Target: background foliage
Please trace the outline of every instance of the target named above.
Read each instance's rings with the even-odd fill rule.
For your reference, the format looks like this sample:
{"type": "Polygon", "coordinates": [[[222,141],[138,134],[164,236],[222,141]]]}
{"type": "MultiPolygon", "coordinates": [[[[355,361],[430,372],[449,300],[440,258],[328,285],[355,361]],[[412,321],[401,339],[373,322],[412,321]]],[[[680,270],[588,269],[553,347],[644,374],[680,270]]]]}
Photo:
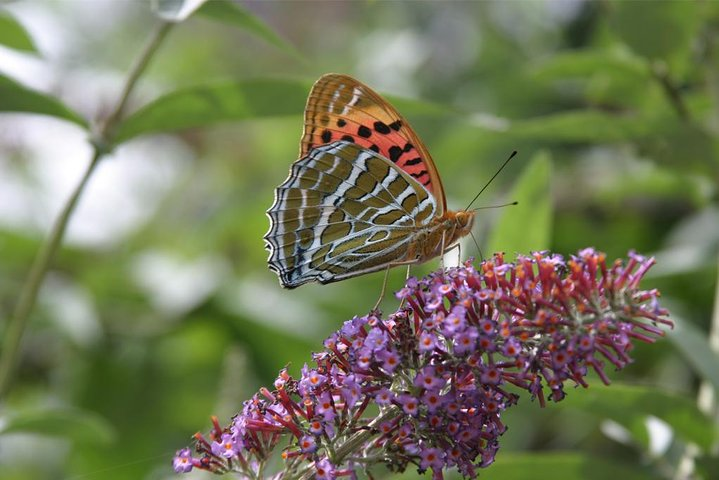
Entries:
{"type": "MultiPolygon", "coordinates": [[[[463,208],[513,149],[520,153],[480,199],[479,206],[520,199],[520,206],[481,212],[476,233],[486,255],[500,249],[512,254],[547,248],[566,255],[589,245],[621,258],[631,249],[656,255],[658,263],[645,287],[659,287],[679,327],[658,345],[638,348],[636,365],[613,377],[617,385],[572,391],[566,401],[542,410],[526,399],[505,418],[509,428],[496,464],[482,474],[489,478],[670,478],[691,464],[704,479],[717,470],[716,408],[710,397],[719,385],[719,363],[709,347],[719,247],[719,154],[719,2],[634,2],[569,0],[521,2],[209,2],[194,12],[181,2],[108,2],[17,2],[0,6],[0,330],[4,335],[34,258],[93,153],[106,154],[91,177],[29,319],[12,385],[0,409],[0,479],[101,478],[169,478],[171,455],[216,413],[224,423],[260,385],[267,385],[287,362],[295,373],[325,336],[346,319],[369,310],[379,291],[382,273],[330,285],[283,291],[266,267],[262,236],[269,225],[264,214],[297,151],[305,99],[313,80],[325,72],[348,72],[386,94],[412,123],[434,155],[452,208],[463,208]],[[111,132],[102,130],[133,64],[158,21],[158,14],[175,22],[111,132]]],[[[404,272],[392,273],[389,285],[398,289],[404,272]]],[[[463,247],[464,255],[479,255],[471,242],[463,247]]],[[[438,266],[434,262],[413,271],[419,275],[438,266]]]]}

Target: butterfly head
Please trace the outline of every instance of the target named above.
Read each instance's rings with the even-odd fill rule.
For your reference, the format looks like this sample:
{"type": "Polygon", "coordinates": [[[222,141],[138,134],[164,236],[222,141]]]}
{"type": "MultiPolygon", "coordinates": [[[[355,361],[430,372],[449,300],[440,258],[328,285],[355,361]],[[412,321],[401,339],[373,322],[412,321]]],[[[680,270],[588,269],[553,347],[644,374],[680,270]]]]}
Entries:
{"type": "Polygon", "coordinates": [[[443,241],[445,248],[454,244],[464,236],[469,235],[473,226],[476,212],[471,210],[464,210],[460,211],[446,211],[441,220],[440,235],[445,237],[443,241]]]}
{"type": "Polygon", "coordinates": [[[453,213],[453,221],[455,229],[455,234],[456,238],[459,238],[469,234],[473,226],[476,212],[471,210],[469,211],[447,212],[449,213],[453,213]]]}

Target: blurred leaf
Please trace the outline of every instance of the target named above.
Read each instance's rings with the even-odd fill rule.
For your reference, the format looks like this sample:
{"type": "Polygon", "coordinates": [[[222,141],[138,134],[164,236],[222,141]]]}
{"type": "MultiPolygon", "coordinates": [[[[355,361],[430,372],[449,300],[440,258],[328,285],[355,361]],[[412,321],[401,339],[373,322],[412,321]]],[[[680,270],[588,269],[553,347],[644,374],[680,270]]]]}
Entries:
{"type": "Polygon", "coordinates": [[[532,71],[538,78],[551,80],[577,76],[589,76],[601,73],[613,73],[625,76],[627,75],[650,78],[650,73],[646,64],[642,59],[622,51],[604,51],[582,50],[554,55],[535,64],[532,71]]]}
{"type": "Polygon", "coordinates": [[[697,457],[694,461],[696,466],[696,471],[694,472],[695,478],[701,478],[708,479],[712,478],[719,470],[719,456],[713,455],[705,455],[697,457]]]}
{"type": "Polygon", "coordinates": [[[152,0],[151,5],[153,10],[157,16],[166,21],[178,23],[184,21],[202,6],[207,0],[152,0]]]}
{"type": "Polygon", "coordinates": [[[676,434],[688,441],[694,442],[704,449],[709,448],[714,440],[714,429],[712,424],[697,408],[695,399],[671,393],[655,388],[635,386],[623,384],[613,384],[607,387],[590,388],[565,399],[567,407],[578,408],[585,412],[613,419],[628,428],[634,435],[636,439],[646,438],[645,415],[654,415],[670,425],[676,434]]]}
{"type": "Polygon", "coordinates": [[[464,112],[459,111],[453,107],[448,105],[428,101],[414,98],[403,97],[392,95],[386,95],[385,97],[404,117],[426,117],[436,119],[440,118],[450,120],[455,120],[459,117],[468,115],[464,112]]]}
{"type": "Polygon", "coordinates": [[[22,112],[33,113],[52,116],[73,122],[83,127],[88,127],[87,122],[77,113],[71,110],[56,98],[34,90],[29,89],[25,87],[6,76],[0,75],[0,113],[5,112],[22,112]]]}
{"type": "Polygon", "coordinates": [[[73,408],[57,408],[53,409],[23,412],[5,416],[0,423],[0,434],[17,433],[31,433],[69,438],[77,442],[93,444],[108,444],[114,441],[115,433],[113,427],[102,417],[92,412],[73,408]]]}
{"type": "Polygon", "coordinates": [[[568,142],[595,143],[624,141],[643,137],[652,132],[651,125],[643,119],[635,117],[614,115],[593,110],[577,110],[564,112],[512,122],[507,132],[508,135],[522,139],[541,140],[552,142],[568,142]]]}
{"type": "Polygon", "coordinates": [[[719,392],[719,355],[711,349],[707,339],[707,334],[701,331],[691,323],[676,314],[676,310],[672,309],[672,319],[675,323],[675,329],[668,337],[674,344],[694,370],[702,379],[711,383],[716,391],[719,392]]]}
{"type": "Polygon", "coordinates": [[[716,154],[717,148],[717,140],[701,126],[693,123],[681,122],[672,117],[655,122],[652,135],[639,142],[643,154],[650,157],[663,164],[679,167],[685,172],[692,171],[705,174],[711,177],[716,175],[719,158],[716,154]]]}
{"type": "Polygon", "coordinates": [[[568,479],[603,480],[610,478],[622,478],[638,480],[648,480],[656,478],[652,472],[639,466],[622,464],[615,458],[604,459],[580,453],[569,452],[563,453],[544,452],[535,454],[500,452],[495,463],[489,468],[482,472],[482,478],[489,480],[524,480],[530,478],[534,480],[554,480],[564,478],[568,479]]]}
{"type": "Polygon", "coordinates": [[[488,252],[492,253],[502,251],[512,254],[517,253],[527,254],[531,251],[548,249],[550,245],[552,226],[552,211],[550,185],[551,175],[551,158],[546,152],[540,152],[534,156],[516,182],[514,187],[508,195],[508,199],[518,201],[518,205],[506,208],[490,235],[488,243],[488,252]]]}
{"type": "Polygon", "coordinates": [[[197,127],[207,126],[227,121],[238,121],[261,117],[288,115],[300,115],[303,110],[309,85],[303,82],[290,80],[265,79],[228,82],[187,88],[167,94],[148,104],[128,117],[119,127],[117,142],[120,143],[141,134],[155,133],[197,127]]]}
{"type": "Polygon", "coordinates": [[[32,39],[26,29],[16,19],[6,12],[0,10],[0,44],[9,48],[26,52],[39,53],[32,39]]]}
{"type": "Polygon", "coordinates": [[[214,0],[205,4],[200,7],[197,13],[208,18],[235,26],[245,30],[251,33],[297,58],[302,58],[301,54],[290,44],[280,36],[262,20],[244,7],[239,3],[226,0],[214,0]]]}
{"type": "Polygon", "coordinates": [[[538,81],[551,82],[555,85],[555,90],[562,96],[573,96],[580,93],[586,103],[608,107],[613,110],[632,110],[645,108],[648,98],[652,99],[659,87],[647,88],[650,72],[646,60],[631,53],[626,47],[603,50],[585,50],[573,51],[552,56],[537,63],[531,70],[538,81]]]}
{"type": "Polygon", "coordinates": [[[699,17],[697,8],[698,2],[669,0],[660,2],[653,2],[649,8],[644,2],[632,1],[614,1],[611,6],[610,24],[622,41],[638,54],[650,59],[665,59],[677,53],[688,52],[697,29],[699,17]]]}

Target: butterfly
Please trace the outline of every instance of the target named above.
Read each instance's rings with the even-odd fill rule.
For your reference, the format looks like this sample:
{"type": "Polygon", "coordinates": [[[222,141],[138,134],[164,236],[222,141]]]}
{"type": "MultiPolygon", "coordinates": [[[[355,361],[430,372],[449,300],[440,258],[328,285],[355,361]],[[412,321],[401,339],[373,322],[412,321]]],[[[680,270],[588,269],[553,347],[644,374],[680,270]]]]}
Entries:
{"type": "Polygon", "coordinates": [[[264,238],[269,252],[268,267],[278,274],[281,285],[286,288],[293,288],[309,282],[329,283],[401,265],[419,264],[441,255],[471,231],[475,211],[447,211],[445,195],[438,171],[429,153],[407,121],[388,102],[366,85],[347,75],[326,74],[315,83],[310,92],[304,114],[304,131],[301,139],[299,159],[292,164],[288,178],[276,188],[274,203],[267,213],[271,226],[264,238]]]}

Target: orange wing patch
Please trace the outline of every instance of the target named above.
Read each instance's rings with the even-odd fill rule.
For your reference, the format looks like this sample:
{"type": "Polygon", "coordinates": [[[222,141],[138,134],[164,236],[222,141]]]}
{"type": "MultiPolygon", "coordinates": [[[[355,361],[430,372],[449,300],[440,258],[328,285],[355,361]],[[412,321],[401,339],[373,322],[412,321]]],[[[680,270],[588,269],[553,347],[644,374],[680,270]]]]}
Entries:
{"type": "Polygon", "coordinates": [[[437,200],[440,216],[446,209],[446,202],[439,174],[429,153],[405,119],[387,102],[367,86],[349,76],[336,74],[328,74],[321,77],[315,84],[310,93],[305,111],[305,125],[301,144],[300,157],[306,156],[312,148],[339,140],[349,141],[380,154],[390,160],[402,170],[414,178],[432,193],[437,200]]]}

